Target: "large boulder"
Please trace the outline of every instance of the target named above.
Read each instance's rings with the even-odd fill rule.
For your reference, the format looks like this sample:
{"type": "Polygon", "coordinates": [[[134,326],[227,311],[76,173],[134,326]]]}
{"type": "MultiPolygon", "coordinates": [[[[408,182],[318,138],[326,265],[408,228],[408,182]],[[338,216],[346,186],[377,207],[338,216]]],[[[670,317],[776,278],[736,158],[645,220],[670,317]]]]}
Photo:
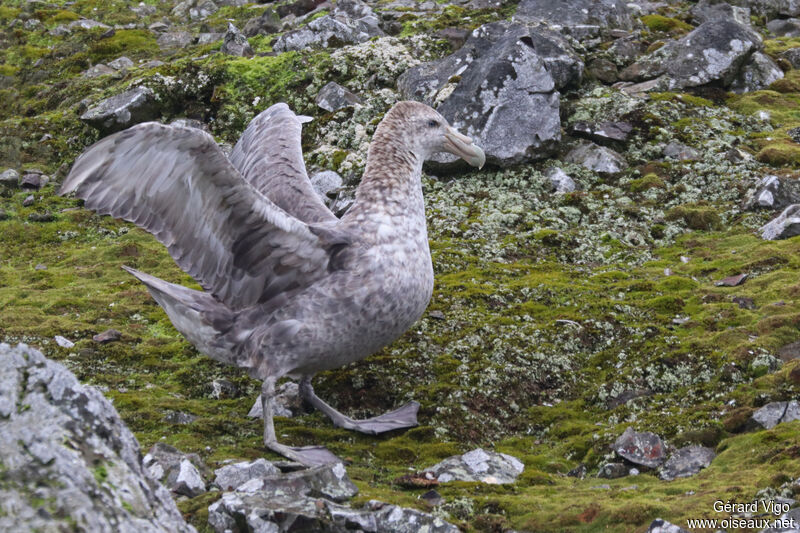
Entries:
{"type": "Polygon", "coordinates": [[[88,109],[79,119],[97,129],[104,135],[125,129],[138,123],[153,120],[159,116],[158,107],[152,90],[148,88],[139,86],[128,90],[122,93],[103,100],[96,105],[88,109]]]}
{"type": "Polygon", "coordinates": [[[749,7],[755,13],[759,15],[763,15],[769,19],[777,17],[794,17],[800,15],[800,0],[733,0],[730,2],[738,6],[749,7]]]}
{"type": "Polygon", "coordinates": [[[703,24],[682,38],[669,42],[657,50],[645,56],[624,70],[619,76],[626,81],[638,81],[653,80],[652,89],[659,90],[672,90],[701,86],[713,83],[728,87],[732,85],[740,74],[740,70],[747,64],[753,54],[763,47],[761,37],[748,27],[727,19],[716,19],[703,24]]]}
{"type": "Polygon", "coordinates": [[[789,206],[777,217],[760,228],[761,235],[764,240],[780,240],[800,235],[800,203],[789,206]]]}
{"type": "MultiPolygon", "coordinates": [[[[450,56],[411,68],[398,78],[398,88],[404,97],[421,101],[433,106],[455,127],[475,139],[487,154],[487,161],[502,166],[509,166],[552,155],[561,138],[558,89],[580,83],[584,65],[565,40],[549,30],[504,22],[486,24],[473,31],[463,47],[450,56]]],[[[457,159],[446,154],[439,162],[450,163],[457,159]]]]}
{"type": "Polygon", "coordinates": [[[702,0],[690,8],[690,13],[694,21],[700,24],[707,22],[711,20],[724,19],[734,20],[739,23],[748,25],[750,22],[750,9],[747,7],[742,7],[734,6],[722,0],[702,0]]]}
{"type": "Polygon", "coordinates": [[[730,86],[730,90],[739,94],[759,90],[784,77],[784,73],[776,63],[768,56],[761,52],[756,52],[751,55],[749,60],[742,68],[730,86]]]}
{"type": "Polygon", "coordinates": [[[477,448],[461,455],[449,457],[427,469],[435,475],[439,482],[460,481],[478,481],[490,484],[498,484],[513,483],[524,470],[524,464],[516,458],[510,455],[477,448]]]}
{"type": "Polygon", "coordinates": [[[566,32],[579,39],[600,34],[601,30],[616,29],[632,30],[635,25],[635,19],[628,7],[628,3],[623,0],[562,0],[555,2],[551,0],[522,0],[514,16],[514,21],[531,22],[543,22],[555,28],[566,32]]]}
{"type": "Polygon", "coordinates": [[[800,180],[773,175],[767,175],[760,180],[754,189],[749,191],[744,202],[744,208],[748,210],[766,209],[773,210],[783,210],[793,204],[800,203],[800,180]]]}
{"type": "Polygon", "coordinates": [[[13,347],[0,343],[0,453],[3,481],[0,485],[0,531],[113,531],[121,533],[147,533],[166,532],[192,533],[196,530],[185,522],[166,489],[145,473],[138,442],[122,421],[113,406],[96,389],[81,385],[73,374],[60,364],[46,359],[39,351],[24,345],[13,347]]]}
{"type": "Polygon", "coordinates": [[[279,37],[273,45],[273,50],[280,52],[295,50],[300,50],[310,47],[333,47],[364,42],[376,36],[386,36],[379,26],[380,20],[370,7],[359,0],[340,0],[330,14],[311,21],[305,27],[290,31],[279,37]]]}

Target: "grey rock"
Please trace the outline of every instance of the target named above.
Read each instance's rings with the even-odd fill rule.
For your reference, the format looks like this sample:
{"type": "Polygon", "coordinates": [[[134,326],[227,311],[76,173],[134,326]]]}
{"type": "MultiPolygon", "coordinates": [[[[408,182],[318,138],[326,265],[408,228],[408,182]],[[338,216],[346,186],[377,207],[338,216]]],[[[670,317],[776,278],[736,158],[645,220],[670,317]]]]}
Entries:
{"type": "Polygon", "coordinates": [[[654,80],[653,89],[670,90],[701,86],[711,83],[718,83],[726,87],[730,86],[736,79],[740,70],[748,61],[751,55],[762,48],[762,41],[759,35],[749,28],[731,20],[719,19],[704,23],[682,38],[669,42],[659,49],[645,56],[624,70],[620,75],[623,80],[634,81],[654,80]]]}
{"type": "Polygon", "coordinates": [[[252,37],[258,35],[266,35],[276,33],[281,30],[281,25],[280,18],[275,10],[271,7],[267,7],[263,13],[259,17],[254,17],[248,20],[243,29],[243,33],[248,37],[252,37]]]}
{"type": "Polygon", "coordinates": [[[326,170],[320,172],[314,173],[310,178],[312,186],[317,195],[328,205],[332,204],[332,200],[329,194],[334,193],[343,186],[343,179],[336,171],[326,170]]]}
{"type": "Polygon", "coordinates": [[[243,57],[252,57],[254,52],[247,39],[233,24],[229,22],[226,34],[225,34],[223,43],[221,46],[220,51],[225,54],[243,57]]]}
{"type": "Polygon", "coordinates": [[[268,476],[280,474],[280,470],[271,463],[262,458],[249,462],[243,462],[227,465],[214,471],[216,476],[214,482],[214,484],[224,491],[228,491],[235,490],[246,482],[268,476]]]}
{"type": "Polygon", "coordinates": [[[93,341],[102,344],[104,344],[120,340],[121,338],[121,334],[118,330],[114,329],[108,329],[92,337],[93,341]]]}
{"type": "Polygon", "coordinates": [[[146,475],[142,465],[138,442],[122,421],[112,405],[95,389],[81,385],[72,373],[60,364],[46,359],[40,352],[24,345],[13,347],[0,343],[0,456],[4,461],[3,482],[0,488],[0,531],[115,531],[121,533],[145,533],[166,532],[192,533],[196,530],[185,522],[166,489],[146,475]]]}
{"type": "Polygon", "coordinates": [[[621,66],[630,64],[633,61],[641,56],[646,51],[647,47],[646,43],[642,40],[640,36],[634,35],[623,37],[616,39],[608,50],[609,54],[617,64],[621,66]]]}
{"type": "Polygon", "coordinates": [[[158,67],[164,65],[164,62],[159,60],[150,60],[140,64],[139,67],[142,69],[148,69],[158,67]]]}
{"type": "Polygon", "coordinates": [[[308,14],[327,2],[327,0],[297,0],[279,5],[276,9],[279,16],[281,18],[291,15],[298,17],[308,14]]]}
{"type": "MultiPolygon", "coordinates": [[[[503,22],[498,22],[485,25],[473,31],[464,46],[453,54],[440,60],[413,67],[398,78],[398,88],[404,97],[421,101],[434,106],[455,127],[473,138],[484,149],[488,162],[503,166],[509,166],[552,155],[561,138],[558,88],[579,84],[583,71],[583,64],[562,36],[548,30],[503,22]]],[[[456,161],[456,156],[446,155],[437,160],[443,163],[456,161]]]]}
{"type": "Polygon", "coordinates": [[[350,188],[341,189],[335,200],[329,206],[331,210],[337,217],[341,218],[354,203],[355,201],[355,196],[354,189],[350,188]]]}
{"type": "Polygon", "coordinates": [[[152,89],[144,87],[135,87],[120,94],[111,97],[100,102],[86,111],[80,118],[84,122],[106,134],[125,129],[135,124],[155,119],[159,115],[152,89]]]}
{"type": "Polygon", "coordinates": [[[226,379],[214,379],[211,384],[212,390],[211,397],[216,399],[235,398],[239,395],[239,389],[234,383],[226,379]]]}
{"type": "Polygon", "coordinates": [[[777,217],[760,228],[761,237],[765,240],[778,240],[793,237],[800,234],[800,203],[789,206],[777,217]]]}
{"type": "Polygon", "coordinates": [[[146,17],[152,15],[156,12],[156,6],[150,5],[141,2],[136,6],[130,7],[130,10],[137,15],[141,17],[146,17]]]}
{"type": "Polygon", "coordinates": [[[170,25],[162,21],[158,21],[149,25],[148,28],[151,31],[155,33],[161,33],[165,32],[169,29],[170,25]]]}
{"type": "Polygon", "coordinates": [[[88,69],[82,73],[82,76],[88,78],[94,78],[99,77],[104,75],[108,75],[115,74],[116,70],[111,67],[101,63],[93,66],[88,69]]]}
{"type": "Polygon", "coordinates": [[[22,189],[33,190],[39,190],[49,182],[49,177],[38,173],[30,172],[26,172],[20,180],[19,184],[22,189]]]}
{"type": "MultiPolygon", "coordinates": [[[[762,530],[761,533],[800,533],[800,507],[796,507],[778,517],[778,525],[762,530]]],[[[784,498],[775,498],[776,503],[784,498]]],[[[791,505],[794,503],[785,502],[791,505]]]]}
{"type": "Polygon", "coordinates": [[[134,66],[134,62],[129,58],[125,56],[122,56],[108,63],[108,66],[116,70],[122,70],[131,68],[134,66]]]}
{"type": "Polygon", "coordinates": [[[185,20],[188,18],[192,20],[202,20],[214,13],[220,8],[211,0],[186,0],[176,5],[172,10],[172,14],[185,20]]]}
{"type": "Polygon", "coordinates": [[[206,492],[205,478],[209,477],[208,469],[197,454],[185,454],[173,447],[163,443],[156,443],[143,458],[143,466],[151,477],[160,481],[174,493],[192,497],[206,492]]]}
{"type": "Polygon", "coordinates": [[[656,468],[665,460],[665,448],[659,436],[651,432],[636,432],[632,427],[628,427],[625,431],[615,442],[613,446],[614,451],[620,456],[635,464],[644,466],[650,468],[656,468]]]}
{"type": "Polygon", "coordinates": [[[169,52],[183,49],[190,45],[194,40],[192,34],[186,31],[177,31],[173,32],[167,32],[161,33],[157,39],[157,44],[161,50],[169,52]]]}
{"type": "Polygon", "coordinates": [[[570,151],[564,158],[565,161],[581,165],[588,169],[601,174],[616,174],[621,172],[627,167],[627,163],[621,155],[613,150],[593,143],[582,143],[570,151]]]}
{"type": "Polygon", "coordinates": [[[690,533],[689,531],[682,528],[676,525],[659,518],[656,518],[650,525],[645,533],[690,533]]]}
{"type": "Polygon", "coordinates": [[[701,446],[688,446],[678,450],[670,456],[662,466],[659,475],[659,479],[670,481],[677,478],[688,477],[696,474],[701,470],[709,466],[716,455],[713,449],[701,446]]]}
{"type": "Polygon", "coordinates": [[[796,69],[800,68],[800,48],[792,48],[782,53],[780,57],[784,59],[789,62],[792,68],[796,69]]]}
{"type": "Polygon", "coordinates": [[[20,175],[16,170],[12,169],[8,169],[0,173],[0,187],[11,188],[15,188],[19,186],[20,179],[20,175]]]}
{"type": "Polygon", "coordinates": [[[573,134],[590,139],[595,142],[602,144],[621,143],[626,141],[633,128],[629,122],[615,121],[593,122],[579,121],[572,126],[571,130],[573,134]]]}
{"type": "Polygon", "coordinates": [[[688,160],[693,161],[700,159],[700,154],[697,150],[676,141],[672,141],[665,146],[662,152],[665,157],[680,161],[688,160]]]}
{"type": "Polygon", "coordinates": [[[111,26],[107,25],[91,19],[81,19],[76,21],[70,22],[66,27],[71,30],[77,29],[81,29],[88,30],[96,28],[111,29],[111,26]]]}
{"type": "Polygon", "coordinates": [[[616,83],[619,79],[619,74],[617,65],[608,59],[604,58],[596,58],[589,63],[586,67],[586,71],[587,75],[607,84],[611,84],[616,83]]]}
{"type": "Polygon", "coordinates": [[[514,457],[506,454],[489,451],[478,448],[462,455],[450,457],[425,470],[434,474],[441,483],[452,481],[478,481],[491,484],[498,484],[513,483],[524,469],[523,463],[514,457]]]}
{"type": "Polygon", "coordinates": [[[361,104],[361,100],[354,94],[335,82],[330,82],[322,87],[315,100],[316,104],[321,108],[327,111],[332,112],[357,104],[361,104]]]}
{"type": "Polygon", "coordinates": [[[224,39],[226,33],[208,32],[202,32],[197,35],[197,44],[202,45],[215,43],[224,39]]]}
{"type": "MultiPolygon", "coordinates": [[[[273,415],[290,418],[297,416],[306,412],[303,402],[299,395],[299,386],[293,382],[286,382],[277,388],[276,395],[273,400],[273,415]]],[[[248,414],[247,417],[258,418],[263,418],[263,413],[261,400],[259,395],[248,414]]]]}
{"type": "Polygon", "coordinates": [[[565,172],[561,168],[553,167],[546,174],[552,185],[554,192],[562,194],[572,192],[576,190],[576,185],[573,179],[565,172]]]}
{"type": "Polygon", "coordinates": [[[289,31],[277,39],[273,45],[275,51],[301,50],[310,47],[333,47],[345,44],[357,44],[368,40],[373,37],[385,36],[379,25],[380,20],[368,5],[358,0],[339,0],[330,14],[313,20],[304,27],[296,30],[289,31]]]}
{"type": "Polygon", "coordinates": [[[789,422],[800,419],[800,404],[796,399],[788,402],[772,402],[765,405],[752,414],[749,426],[751,428],[762,429],[771,429],[780,423],[789,422]]]}
{"type": "Polygon", "coordinates": [[[208,132],[208,128],[205,123],[199,120],[194,119],[182,118],[178,118],[170,122],[170,125],[175,126],[185,127],[199,129],[208,132]]]}
{"type": "Polygon", "coordinates": [[[772,59],[762,52],[754,52],[746,64],[742,67],[737,76],[731,84],[730,89],[734,92],[740,94],[763,89],[778,80],[784,78],[784,73],[780,68],[772,59]]]}
{"type": "Polygon", "coordinates": [[[696,23],[701,24],[713,20],[724,19],[733,20],[741,24],[750,25],[750,9],[746,7],[733,6],[725,1],[719,0],[702,0],[690,8],[690,13],[693,19],[696,23]]]}
{"type": "Polygon", "coordinates": [[[579,465],[567,472],[566,476],[575,477],[581,479],[585,478],[588,472],[587,466],[583,463],[580,463],[579,465]]]}
{"type": "Polygon", "coordinates": [[[32,195],[28,195],[23,201],[22,203],[23,207],[28,207],[34,204],[35,202],[35,197],[32,195]]]}
{"type": "Polygon", "coordinates": [[[775,18],[779,16],[784,17],[794,17],[800,15],[800,1],[796,0],[735,0],[731,2],[737,5],[750,7],[753,12],[759,15],[763,15],[769,19],[775,18]]]}
{"type": "Polygon", "coordinates": [[[195,421],[198,417],[189,413],[178,411],[168,411],[163,420],[168,423],[172,424],[185,425],[190,424],[195,421]]]}
{"type": "Polygon", "coordinates": [[[608,463],[601,466],[596,477],[607,479],[614,479],[624,477],[629,474],[629,470],[627,466],[622,463],[608,463]]]}
{"type": "Polygon", "coordinates": [[[70,348],[74,347],[74,342],[71,341],[62,336],[56,335],[54,338],[55,342],[61,347],[66,348],[70,348]]]}
{"type": "Polygon", "coordinates": [[[786,209],[789,205],[800,203],[800,181],[792,178],[780,177],[773,175],[767,175],[759,181],[755,189],[749,191],[744,203],[744,208],[748,210],[760,209],[781,210],[786,209]]]}
{"type": "Polygon", "coordinates": [[[800,19],[794,18],[788,19],[777,19],[769,21],[766,26],[770,33],[778,37],[796,37],[800,36],[800,19]]]}
{"type": "Polygon", "coordinates": [[[794,359],[800,358],[800,341],[795,341],[795,342],[785,345],[778,350],[778,355],[781,360],[785,362],[790,361],[794,359]]]}
{"type": "Polygon", "coordinates": [[[635,20],[626,2],[622,0],[563,0],[556,2],[549,0],[522,0],[514,16],[514,21],[533,22],[543,22],[562,30],[578,39],[598,36],[602,30],[613,29],[619,29],[632,30],[635,25],[635,20]]]}
{"type": "Polygon", "coordinates": [[[465,29],[452,27],[450,28],[445,28],[436,32],[435,37],[442,39],[447,40],[453,50],[459,49],[465,43],[471,32],[465,29]]]}

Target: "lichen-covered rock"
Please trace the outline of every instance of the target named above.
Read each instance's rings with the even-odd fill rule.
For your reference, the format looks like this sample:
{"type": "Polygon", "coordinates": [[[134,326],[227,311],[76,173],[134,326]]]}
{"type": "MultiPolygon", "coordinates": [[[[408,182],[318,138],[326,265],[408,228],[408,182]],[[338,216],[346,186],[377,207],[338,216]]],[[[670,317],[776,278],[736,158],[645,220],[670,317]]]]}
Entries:
{"type": "Polygon", "coordinates": [[[0,173],[0,187],[11,188],[15,188],[19,186],[20,174],[14,169],[8,169],[0,173]]]}
{"type": "Polygon", "coordinates": [[[194,40],[193,36],[190,32],[184,31],[162,32],[157,39],[157,43],[161,50],[168,52],[172,52],[183,49],[190,45],[194,40]]]}
{"type": "Polygon", "coordinates": [[[701,470],[709,466],[716,455],[713,449],[701,446],[688,446],[678,450],[670,456],[660,469],[659,474],[659,479],[670,481],[678,478],[687,477],[697,474],[701,470]]]}
{"type": "Polygon", "coordinates": [[[91,67],[82,73],[82,77],[91,78],[99,77],[104,75],[108,75],[115,74],[116,70],[105,64],[100,63],[91,67]]]}
{"type": "Polygon", "coordinates": [[[632,30],[636,23],[627,2],[620,0],[564,0],[556,2],[549,0],[522,0],[514,16],[514,20],[529,22],[544,22],[556,28],[561,29],[579,39],[586,37],[593,37],[600,34],[601,30],[616,29],[632,30]]]}
{"type": "Polygon", "coordinates": [[[781,214],[760,228],[761,237],[765,240],[776,240],[790,238],[800,234],[800,203],[788,206],[781,214]]]}
{"type": "Polygon", "coordinates": [[[321,108],[327,111],[332,112],[337,111],[346,107],[361,103],[360,99],[354,94],[335,82],[328,82],[320,91],[315,99],[316,104],[321,108]]]}
{"type": "Polygon", "coordinates": [[[122,533],[195,532],[194,528],[186,524],[166,489],[146,474],[142,464],[138,442],[122,421],[113,406],[95,389],[81,385],[72,373],[58,363],[49,360],[36,350],[24,345],[13,347],[0,343],[0,454],[3,466],[3,482],[0,488],[0,531],[62,530],[115,531],[122,533]]]}
{"type": "Polygon", "coordinates": [[[581,143],[570,151],[564,158],[565,161],[581,165],[588,169],[601,174],[607,174],[611,175],[620,173],[627,168],[627,164],[624,158],[620,154],[609,148],[600,146],[593,143],[581,143]]]}
{"type": "Polygon", "coordinates": [[[622,463],[616,462],[612,463],[606,463],[600,467],[597,476],[598,478],[613,479],[624,477],[629,475],[629,467],[622,463]]]}
{"type": "Polygon", "coordinates": [[[255,54],[253,50],[244,34],[241,33],[235,25],[229,22],[224,38],[224,42],[221,46],[220,51],[225,54],[242,57],[251,57],[255,54]]]}
{"type": "Polygon", "coordinates": [[[741,6],[750,7],[754,13],[765,16],[769,19],[775,18],[779,16],[784,17],[794,17],[800,15],[800,1],[796,0],[733,0],[732,3],[741,6]]]}
{"type": "Polygon", "coordinates": [[[152,120],[158,117],[158,107],[155,100],[153,91],[149,88],[138,86],[104,100],[87,110],[80,118],[84,122],[105,134],[109,134],[124,129],[141,122],[152,120]]]}
{"type": "Polygon", "coordinates": [[[304,27],[299,29],[290,31],[279,37],[273,45],[273,50],[280,51],[301,50],[313,46],[325,48],[364,42],[372,38],[385,35],[379,24],[380,20],[370,7],[359,0],[339,0],[330,14],[313,20],[304,27]]]}
{"type": "Polygon", "coordinates": [[[439,482],[458,481],[478,481],[491,484],[513,483],[524,470],[524,464],[514,457],[506,454],[489,451],[478,448],[459,456],[452,456],[425,470],[434,473],[439,482]]]}
{"type": "Polygon", "coordinates": [[[750,9],[747,7],[734,6],[722,0],[702,0],[690,8],[690,13],[694,21],[700,24],[713,20],[724,19],[733,20],[741,24],[750,25],[750,9]]]}
{"type": "Polygon", "coordinates": [[[677,141],[671,141],[662,150],[664,157],[679,161],[694,161],[700,159],[700,153],[695,149],[677,141]]]}
{"type": "Polygon", "coordinates": [[[749,60],[752,54],[762,48],[761,37],[751,29],[728,19],[717,19],[704,23],[682,38],[669,42],[662,47],[642,58],[624,70],[620,75],[622,79],[632,81],[653,80],[652,89],[671,90],[701,86],[711,83],[718,83],[726,87],[734,83],[742,68],[749,60]]]}
{"type": "Polygon", "coordinates": [[[108,66],[116,70],[122,70],[134,67],[134,62],[129,58],[125,56],[121,56],[108,63],[108,66]]]}
{"type": "Polygon", "coordinates": [[[774,175],[767,175],[758,182],[755,189],[748,192],[747,196],[743,205],[745,209],[751,210],[756,209],[782,210],[791,205],[800,203],[800,181],[793,178],[781,177],[774,175]]]}
{"type": "MultiPolygon", "coordinates": [[[[553,152],[561,138],[558,89],[580,81],[584,66],[563,38],[550,31],[502,22],[486,24],[475,30],[461,49],[446,58],[411,68],[398,79],[398,87],[404,97],[419,100],[434,106],[454,127],[473,137],[486,153],[487,161],[504,167],[544,157],[553,152]]],[[[447,163],[457,160],[455,156],[443,155],[439,161],[447,163]]]]}
{"type": "Polygon", "coordinates": [[[235,490],[242,485],[250,480],[272,475],[280,475],[280,470],[271,463],[262,458],[249,462],[242,462],[224,466],[214,471],[216,477],[213,483],[222,490],[228,491],[235,490]]]}
{"type": "Polygon", "coordinates": [[[578,121],[571,126],[572,133],[578,136],[584,137],[600,144],[617,144],[626,142],[634,126],[628,122],[620,121],[606,121],[598,122],[578,121]]]}
{"type": "Polygon", "coordinates": [[[218,5],[211,0],[186,0],[179,3],[173,8],[172,13],[175,16],[183,19],[202,20],[219,10],[218,5]]]}
{"type": "Polygon", "coordinates": [[[747,63],[743,66],[736,77],[730,85],[730,89],[734,92],[739,94],[759,90],[765,88],[774,82],[784,77],[784,73],[770,57],[763,53],[759,52],[755,52],[751,56],[747,63]]]}
{"type": "Polygon", "coordinates": [[[329,194],[333,193],[343,186],[343,179],[336,171],[327,170],[319,172],[313,174],[310,178],[311,183],[314,190],[321,200],[328,205],[332,204],[332,199],[329,194]]]}
{"type": "Polygon", "coordinates": [[[751,419],[750,427],[756,428],[771,429],[781,423],[789,422],[800,419],[800,402],[793,400],[788,402],[772,402],[765,405],[752,414],[751,419]]]}
{"type": "Polygon", "coordinates": [[[153,478],[161,481],[174,493],[193,497],[206,492],[206,483],[204,478],[209,477],[207,468],[197,454],[185,454],[173,447],[163,443],[157,443],[148,451],[143,460],[143,466],[153,478]]]}
{"type": "Polygon", "coordinates": [[[633,463],[651,468],[656,468],[666,459],[665,449],[660,437],[652,432],[636,432],[632,427],[628,427],[625,431],[615,442],[612,448],[619,456],[633,463]]]}
{"type": "Polygon", "coordinates": [[[577,186],[572,178],[560,168],[554,167],[548,171],[546,175],[553,187],[553,191],[561,194],[575,191],[577,186]]]}

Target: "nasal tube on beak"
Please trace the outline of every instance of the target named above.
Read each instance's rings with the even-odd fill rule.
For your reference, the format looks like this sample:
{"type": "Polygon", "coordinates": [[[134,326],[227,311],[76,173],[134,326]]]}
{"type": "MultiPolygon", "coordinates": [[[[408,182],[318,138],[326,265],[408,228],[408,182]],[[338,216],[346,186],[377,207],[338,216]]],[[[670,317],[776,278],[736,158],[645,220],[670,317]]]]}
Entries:
{"type": "Polygon", "coordinates": [[[485,155],[482,149],[473,143],[471,138],[462,134],[450,126],[448,126],[445,134],[444,149],[448,152],[463,159],[472,166],[482,168],[485,163],[485,155]]]}

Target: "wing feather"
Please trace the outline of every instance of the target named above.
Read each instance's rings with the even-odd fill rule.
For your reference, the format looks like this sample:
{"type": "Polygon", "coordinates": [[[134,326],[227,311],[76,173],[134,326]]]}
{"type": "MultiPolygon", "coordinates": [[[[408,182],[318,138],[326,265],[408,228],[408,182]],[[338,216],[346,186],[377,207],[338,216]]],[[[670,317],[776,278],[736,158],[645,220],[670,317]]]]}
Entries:
{"type": "Polygon", "coordinates": [[[192,276],[209,292],[233,309],[240,309],[268,299],[286,289],[308,286],[325,274],[329,259],[326,243],[304,222],[293,217],[243,179],[221,151],[211,136],[199,129],[144,123],[100,140],[77,159],[60,190],[61,195],[72,192],[85,200],[85,206],[100,213],[128,220],[149,231],[166,246],[178,265],[192,276]],[[285,272],[283,267],[288,264],[304,266],[285,272]]]}
{"type": "Polygon", "coordinates": [[[289,214],[302,221],[311,224],[334,222],[338,220],[325,205],[315,192],[308,177],[302,155],[301,140],[302,123],[299,117],[293,113],[285,103],[278,103],[265,110],[253,119],[232,151],[230,158],[231,162],[254,187],[289,214]]]}

